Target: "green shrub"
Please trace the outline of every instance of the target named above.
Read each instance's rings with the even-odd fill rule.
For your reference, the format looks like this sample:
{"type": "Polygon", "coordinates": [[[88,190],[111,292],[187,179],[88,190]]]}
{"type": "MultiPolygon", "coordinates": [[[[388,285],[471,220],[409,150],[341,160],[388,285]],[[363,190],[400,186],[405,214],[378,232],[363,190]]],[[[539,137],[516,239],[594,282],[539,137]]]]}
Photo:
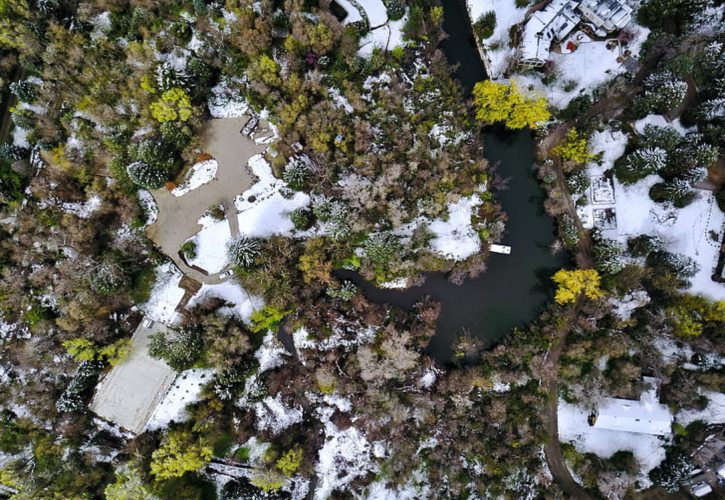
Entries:
{"type": "Polygon", "coordinates": [[[264,308],[254,311],[250,318],[252,323],[250,330],[255,333],[275,329],[285,316],[290,313],[290,311],[278,309],[272,306],[265,306],[264,308]]]}
{"type": "Polygon", "coordinates": [[[481,15],[473,25],[473,31],[479,41],[482,41],[489,38],[493,35],[497,23],[495,11],[490,11],[481,15]]]}
{"type": "Polygon", "coordinates": [[[197,246],[196,242],[190,240],[181,245],[181,251],[186,259],[194,259],[197,255],[197,246]]]}

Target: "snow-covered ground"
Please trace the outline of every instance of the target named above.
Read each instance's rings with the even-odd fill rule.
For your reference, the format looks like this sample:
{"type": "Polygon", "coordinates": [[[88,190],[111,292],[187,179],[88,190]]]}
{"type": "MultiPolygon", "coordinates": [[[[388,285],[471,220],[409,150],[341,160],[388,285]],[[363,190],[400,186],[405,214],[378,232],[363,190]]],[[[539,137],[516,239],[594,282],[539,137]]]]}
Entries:
{"type": "Polygon", "coordinates": [[[664,445],[668,442],[660,437],[653,435],[601,429],[589,426],[587,421],[588,413],[576,406],[559,399],[558,416],[559,439],[563,442],[571,442],[580,453],[593,453],[603,458],[608,458],[618,451],[623,450],[631,451],[640,465],[640,482],[644,485],[651,484],[646,473],[658,466],[665,457],[664,445]]]}
{"type": "Polygon", "coordinates": [[[212,159],[200,162],[192,166],[183,184],[173,189],[171,193],[174,197],[179,197],[213,180],[215,177],[218,167],[217,161],[212,159]]]}
{"type": "Polygon", "coordinates": [[[188,303],[187,308],[191,308],[205,299],[210,298],[219,298],[231,305],[219,309],[222,313],[236,316],[246,322],[248,322],[253,312],[264,307],[264,301],[259,297],[250,294],[239,284],[233,281],[226,281],[222,283],[213,285],[204,284],[201,288],[188,303]]]}
{"type": "Polygon", "coordinates": [[[300,407],[291,407],[284,403],[280,394],[277,394],[274,398],[269,396],[260,402],[257,402],[254,407],[256,418],[257,428],[260,430],[267,430],[277,435],[290,426],[302,421],[303,412],[300,407]]]}
{"type": "Polygon", "coordinates": [[[343,430],[339,429],[330,419],[336,409],[333,405],[319,408],[320,420],[325,428],[325,443],[319,451],[319,458],[315,468],[317,476],[317,486],[313,497],[320,500],[329,498],[334,490],[345,490],[350,483],[357,478],[365,476],[378,470],[377,464],[373,461],[373,455],[382,455],[381,451],[382,446],[371,444],[361,432],[353,426],[343,430]]]}
{"type": "Polygon", "coordinates": [[[267,332],[262,344],[255,353],[255,357],[260,365],[259,372],[260,373],[276,368],[284,364],[285,360],[289,355],[289,354],[276,336],[271,330],[267,332]]]}
{"type": "Polygon", "coordinates": [[[721,424],[725,423],[725,394],[711,391],[706,391],[701,393],[708,398],[708,406],[702,410],[683,410],[677,413],[676,417],[676,421],[683,425],[687,425],[697,420],[701,420],[711,424],[721,424]]]}
{"type": "Polygon", "coordinates": [[[471,225],[471,220],[473,209],[481,204],[481,200],[478,194],[463,198],[456,203],[449,203],[448,208],[449,217],[447,221],[436,219],[429,224],[428,228],[435,236],[431,241],[431,248],[437,253],[447,258],[455,260],[464,260],[480,250],[481,243],[478,233],[471,225]]]}
{"type": "Polygon", "coordinates": [[[211,95],[207,103],[211,116],[215,118],[224,118],[241,117],[248,111],[249,107],[246,101],[240,92],[236,89],[232,89],[226,81],[223,81],[211,89],[211,95]]]}
{"type": "Polygon", "coordinates": [[[146,431],[152,431],[158,429],[167,427],[171,421],[180,422],[185,421],[188,417],[186,410],[187,405],[198,401],[202,392],[203,386],[211,380],[215,371],[212,369],[190,369],[179,373],[173,384],[167,392],[152,414],[146,426],[146,431]]]}
{"type": "Polygon", "coordinates": [[[511,27],[522,22],[528,8],[517,8],[514,0],[466,0],[471,23],[475,23],[483,14],[492,11],[496,13],[496,24],[493,35],[489,38],[483,41],[483,45],[490,62],[490,78],[495,80],[501,76],[515,56],[516,49],[509,46],[510,42],[509,32],[511,27]]]}
{"type": "Polygon", "coordinates": [[[178,314],[174,311],[186,292],[178,286],[182,278],[182,274],[173,263],[169,262],[157,267],[155,271],[156,275],[156,281],[154,286],[151,291],[151,295],[148,301],[138,306],[149,318],[162,323],[172,325],[178,320],[178,314]]]}
{"type": "Polygon", "coordinates": [[[343,21],[344,25],[362,21],[364,17],[368,19],[370,30],[361,39],[358,55],[362,57],[370,57],[376,47],[387,51],[404,44],[402,28],[407,20],[407,14],[400,20],[394,21],[388,20],[387,9],[381,0],[357,0],[357,4],[361,7],[361,12],[350,0],[339,0],[338,3],[347,11],[348,15],[343,21]]]}
{"type": "Polygon", "coordinates": [[[91,195],[86,202],[64,202],[61,206],[64,212],[73,214],[83,219],[87,219],[101,207],[102,201],[101,197],[97,195],[91,195]]]}
{"type": "MultiPolygon", "coordinates": [[[[717,206],[713,193],[698,189],[695,201],[683,209],[677,209],[670,204],[656,203],[649,198],[649,189],[656,183],[662,181],[658,175],[651,175],[632,185],[623,185],[614,177],[611,182],[614,200],[600,201],[606,197],[591,190],[588,194],[589,202],[586,206],[577,209],[585,227],[593,227],[597,211],[613,209],[616,217],[616,228],[602,230],[603,236],[626,244],[627,239],[643,234],[662,236],[668,251],[685,255],[695,260],[701,268],[691,280],[690,292],[705,295],[716,300],[725,300],[725,285],[712,281],[711,276],[719,254],[719,242],[710,237],[711,232],[721,237],[725,226],[725,215],[717,206]]],[[[590,147],[593,153],[604,152],[601,162],[587,164],[587,173],[593,181],[613,167],[614,161],[623,154],[627,143],[627,137],[624,133],[607,130],[602,132],[595,132],[590,139],[590,147]]],[[[657,118],[652,114],[637,125],[642,127],[647,123],[657,123],[657,118]]],[[[680,132],[685,130],[678,126],[680,132]]]]}
{"type": "Polygon", "coordinates": [[[249,159],[248,164],[253,173],[259,180],[252,187],[236,198],[235,205],[238,211],[238,217],[240,233],[250,236],[265,237],[276,234],[291,235],[294,229],[289,214],[296,209],[307,206],[311,202],[308,194],[301,192],[295,192],[290,199],[283,196],[282,190],[286,188],[286,183],[274,177],[269,164],[262,155],[256,155],[249,159]]]}
{"type": "Polygon", "coordinates": [[[231,230],[227,219],[217,220],[207,215],[199,219],[199,224],[204,228],[189,240],[196,244],[196,257],[186,259],[190,264],[197,266],[205,270],[211,274],[221,272],[228,264],[227,245],[231,238],[231,230]]]}

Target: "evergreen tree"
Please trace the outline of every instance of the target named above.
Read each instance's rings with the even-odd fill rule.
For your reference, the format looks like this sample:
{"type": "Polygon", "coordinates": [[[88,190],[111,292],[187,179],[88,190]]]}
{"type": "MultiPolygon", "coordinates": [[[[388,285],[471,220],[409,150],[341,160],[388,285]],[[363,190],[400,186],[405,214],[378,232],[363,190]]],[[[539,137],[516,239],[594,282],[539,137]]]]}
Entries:
{"type": "Polygon", "coordinates": [[[303,208],[298,208],[290,213],[290,218],[293,224],[295,229],[299,231],[304,231],[308,229],[312,226],[312,215],[309,209],[303,208]]]}
{"type": "Polygon", "coordinates": [[[283,180],[287,183],[289,187],[295,190],[300,190],[304,187],[309,175],[309,169],[307,163],[301,158],[295,157],[286,165],[283,174],[283,180]]]}
{"type": "Polygon", "coordinates": [[[646,257],[653,252],[662,250],[664,246],[664,241],[658,236],[652,236],[644,234],[627,240],[627,249],[632,257],[646,257]]]}
{"type": "Polygon", "coordinates": [[[675,492],[687,486],[690,482],[690,477],[695,469],[690,459],[686,454],[679,451],[671,450],[668,454],[666,459],[655,469],[650,472],[650,479],[665,490],[671,492],[675,492]]]}
{"type": "Polygon", "coordinates": [[[195,327],[184,327],[177,332],[172,338],[168,338],[163,332],[152,335],[148,345],[148,351],[151,356],[158,359],[162,359],[172,368],[177,371],[182,371],[191,368],[201,355],[203,348],[203,342],[200,330],[195,327]]]}
{"type": "Polygon", "coordinates": [[[632,178],[640,179],[649,175],[658,173],[667,165],[667,153],[664,149],[657,147],[649,148],[638,149],[626,156],[625,167],[632,178]]]}
{"type": "Polygon", "coordinates": [[[617,241],[609,239],[603,238],[597,236],[594,240],[594,257],[596,266],[599,271],[603,273],[612,275],[617,273],[624,268],[625,263],[622,257],[623,249],[617,241]]]}
{"type": "Polygon", "coordinates": [[[402,247],[396,236],[388,232],[372,233],[365,242],[364,245],[365,252],[369,260],[376,265],[387,265],[401,251],[402,247]]]}
{"type": "Polygon", "coordinates": [[[349,219],[350,219],[349,208],[342,201],[336,200],[330,200],[323,196],[317,196],[313,198],[312,208],[314,214],[320,221],[325,223],[324,231],[332,240],[339,241],[350,235],[352,231],[349,219]]]}
{"type": "Polygon", "coordinates": [[[645,111],[663,114],[673,109],[682,102],[687,92],[688,87],[686,82],[679,80],[673,75],[671,71],[664,71],[659,73],[655,73],[647,77],[644,82],[644,92],[640,104],[645,111]]]}
{"type": "Polygon", "coordinates": [[[250,268],[254,263],[261,250],[261,243],[259,239],[244,235],[240,235],[235,238],[229,243],[227,251],[230,258],[234,265],[244,268],[250,268]]]}
{"type": "Polygon", "coordinates": [[[675,254],[661,250],[650,253],[647,259],[647,265],[654,268],[662,268],[672,273],[676,276],[683,279],[692,277],[700,270],[700,266],[692,259],[682,254],[675,254]]]}
{"type": "Polygon", "coordinates": [[[566,180],[568,187],[572,194],[581,194],[585,193],[590,186],[590,180],[589,176],[585,170],[577,170],[569,175],[566,180]]]}
{"type": "Polygon", "coordinates": [[[34,84],[28,80],[23,80],[19,81],[13,82],[9,84],[9,90],[15,95],[16,95],[19,101],[24,102],[30,103],[35,99],[36,91],[35,84],[34,84]]]}
{"type": "Polygon", "coordinates": [[[81,412],[86,409],[85,401],[89,390],[94,384],[96,379],[102,368],[102,363],[91,361],[85,361],[80,364],[66,389],[56,402],[56,408],[59,413],[81,412]]]}
{"type": "Polygon", "coordinates": [[[717,97],[715,98],[704,101],[700,107],[700,114],[703,119],[707,121],[712,121],[718,119],[725,119],[725,97],[717,97]]]}
{"type": "Polygon", "coordinates": [[[663,183],[658,183],[653,185],[650,190],[649,195],[652,200],[656,202],[662,202],[671,201],[676,208],[683,208],[694,201],[695,194],[690,184],[687,180],[681,178],[677,178],[663,183]]]}
{"type": "Polygon", "coordinates": [[[142,161],[136,161],[126,166],[126,171],[130,179],[135,183],[140,186],[150,190],[159,189],[164,186],[166,180],[166,176],[164,172],[142,161]]]}

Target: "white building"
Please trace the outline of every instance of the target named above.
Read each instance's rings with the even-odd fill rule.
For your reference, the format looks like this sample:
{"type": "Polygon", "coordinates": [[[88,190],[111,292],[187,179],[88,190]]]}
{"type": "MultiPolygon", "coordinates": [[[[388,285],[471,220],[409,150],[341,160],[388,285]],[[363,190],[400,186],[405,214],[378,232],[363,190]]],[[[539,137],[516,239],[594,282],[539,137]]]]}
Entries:
{"type": "Polygon", "coordinates": [[[601,429],[656,435],[667,435],[671,433],[672,415],[667,405],[660,404],[657,396],[658,382],[655,378],[644,377],[643,381],[649,386],[649,390],[643,392],[639,400],[631,400],[615,398],[606,398],[600,405],[596,415],[593,427],[601,429]]]}
{"type": "Polygon", "coordinates": [[[621,0],[554,0],[542,10],[531,15],[524,28],[519,55],[519,65],[530,68],[544,65],[549,55],[552,42],[561,42],[581,23],[587,24],[597,36],[605,36],[609,33],[624,28],[631,20],[632,9],[621,0]]]}
{"type": "Polygon", "coordinates": [[[623,28],[631,21],[632,15],[632,8],[619,0],[584,0],[578,5],[578,10],[584,19],[593,25],[595,34],[601,36],[605,36],[609,33],[623,28]]]}
{"type": "Polygon", "coordinates": [[[553,0],[544,10],[535,12],[529,19],[524,30],[520,51],[519,64],[525,67],[538,67],[544,65],[549,55],[552,42],[563,40],[581,21],[580,16],[573,9],[579,3],[568,0],[553,0]]]}

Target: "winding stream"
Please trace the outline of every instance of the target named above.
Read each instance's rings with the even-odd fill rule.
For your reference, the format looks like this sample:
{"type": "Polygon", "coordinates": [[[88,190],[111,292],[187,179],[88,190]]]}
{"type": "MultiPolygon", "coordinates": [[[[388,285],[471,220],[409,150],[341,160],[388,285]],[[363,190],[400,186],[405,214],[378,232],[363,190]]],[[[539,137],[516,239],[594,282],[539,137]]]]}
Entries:
{"type": "MultiPolygon", "coordinates": [[[[496,194],[508,215],[505,235],[500,243],[513,247],[511,255],[491,254],[487,263],[488,269],[479,278],[467,280],[460,286],[449,283],[443,273],[429,274],[423,285],[405,290],[379,289],[366,282],[357,273],[345,272],[335,273],[359,285],[368,299],[377,303],[385,303],[407,309],[427,295],[442,303],[442,310],[437,326],[437,330],[428,347],[429,354],[442,364],[449,361],[453,355],[452,344],[462,332],[484,339],[489,346],[518,326],[523,326],[535,319],[552,292],[550,276],[566,263],[566,255],[551,255],[550,246],[554,240],[554,222],[542,211],[545,194],[539,185],[533,168],[534,156],[534,143],[528,131],[515,132],[491,131],[484,137],[486,157],[492,165],[499,164],[498,172],[508,180],[508,189],[496,194]]],[[[443,28],[451,36],[440,45],[451,64],[459,64],[455,76],[469,94],[476,82],[487,78],[482,63],[472,41],[470,25],[463,0],[442,0],[445,13],[443,28]]]]}

